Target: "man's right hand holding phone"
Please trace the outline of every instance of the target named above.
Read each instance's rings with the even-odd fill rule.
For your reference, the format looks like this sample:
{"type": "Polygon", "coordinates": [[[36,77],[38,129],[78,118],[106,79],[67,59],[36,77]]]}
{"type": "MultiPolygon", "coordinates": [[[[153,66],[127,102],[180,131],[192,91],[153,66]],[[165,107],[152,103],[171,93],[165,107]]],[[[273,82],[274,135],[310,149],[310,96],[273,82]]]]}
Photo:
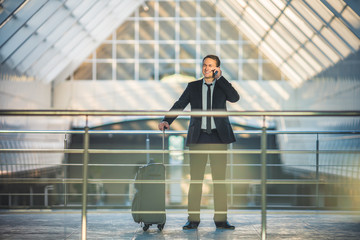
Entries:
{"type": "Polygon", "coordinates": [[[220,67],[218,68],[216,68],[212,70],[213,72],[214,79],[216,79],[220,78],[222,73],[220,69],[220,67]]]}

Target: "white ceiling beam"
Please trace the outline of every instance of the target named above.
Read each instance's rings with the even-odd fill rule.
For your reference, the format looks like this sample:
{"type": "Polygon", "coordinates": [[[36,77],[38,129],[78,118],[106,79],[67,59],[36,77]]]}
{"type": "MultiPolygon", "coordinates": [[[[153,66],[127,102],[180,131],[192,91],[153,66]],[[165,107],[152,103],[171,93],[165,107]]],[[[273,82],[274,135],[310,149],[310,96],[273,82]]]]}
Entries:
{"type": "Polygon", "coordinates": [[[94,41],[87,41],[86,46],[82,41],[86,40],[84,39],[80,41],[73,40],[66,49],[63,49],[65,55],[69,57],[68,62],[60,66],[58,66],[53,63],[49,63],[48,67],[46,67],[40,77],[46,82],[52,81],[60,78],[57,76],[62,76],[64,79],[72,73],[84,60],[97,47],[129,16],[145,1],[141,0],[127,0],[120,3],[117,1],[113,1],[108,4],[107,8],[103,14],[103,18],[93,18],[93,21],[90,21],[84,26],[92,37],[90,38],[94,41]]]}
{"type": "MultiPolygon", "coordinates": [[[[33,35],[36,34],[37,29],[42,26],[43,23],[60,7],[63,2],[56,0],[54,1],[49,1],[45,3],[34,12],[30,11],[28,12],[34,13],[27,19],[22,19],[25,15],[21,15],[22,11],[24,11],[28,8],[25,8],[18,12],[19,17],[11,18],[16,22],[14,23],[21,22],[22,24],[21,26],[16,32],[10,31],[11,35],[1,47],[1,56],[3,60],[7,61],[17,50],[20,47],[33,35]]],[[[12,61],[8,61],[8,66],[13,68],[14,66],[12,61]]],[[[8,25],[11,21],[3,27],[8,25]]]]}

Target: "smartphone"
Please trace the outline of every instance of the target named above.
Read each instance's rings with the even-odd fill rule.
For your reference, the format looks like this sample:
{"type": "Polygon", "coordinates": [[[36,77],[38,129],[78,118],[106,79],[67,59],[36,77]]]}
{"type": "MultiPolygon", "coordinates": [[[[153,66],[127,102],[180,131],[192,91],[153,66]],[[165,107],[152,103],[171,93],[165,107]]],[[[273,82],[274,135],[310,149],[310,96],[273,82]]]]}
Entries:
{"type": "Polygon", "coordinates": [[[218,71],[216,69],[213,73],[214,78],[218,73],[218,71]]]}

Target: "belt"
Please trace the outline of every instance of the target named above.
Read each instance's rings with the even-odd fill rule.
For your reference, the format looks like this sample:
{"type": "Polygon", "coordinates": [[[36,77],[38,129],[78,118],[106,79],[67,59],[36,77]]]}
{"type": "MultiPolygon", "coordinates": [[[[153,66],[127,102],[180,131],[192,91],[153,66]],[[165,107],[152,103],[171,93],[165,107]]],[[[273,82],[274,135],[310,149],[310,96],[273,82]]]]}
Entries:
{"type": "MultiPolygon", "coordinates": [[[[208,133],[209,134],[213,133],[217,133],[217,130],[215,129],[211,129],[211,133],[208,133]]],[[[202,134],[203,133],[207,133],[207,129],[206,131],[206,129],[201,129],[202,134]]]]}

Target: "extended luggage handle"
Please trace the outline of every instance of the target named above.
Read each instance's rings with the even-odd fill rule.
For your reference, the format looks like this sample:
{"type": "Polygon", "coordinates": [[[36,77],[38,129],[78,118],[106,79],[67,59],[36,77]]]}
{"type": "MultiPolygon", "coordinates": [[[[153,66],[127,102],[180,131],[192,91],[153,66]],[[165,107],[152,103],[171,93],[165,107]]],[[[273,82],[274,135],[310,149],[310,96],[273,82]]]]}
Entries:
{"type": "Polygon", "coordinates": [[[162,139],[162,151],[163,149],[162,158],[162,163],[165,164],[165,128],[163,128],[162,139]]]}

